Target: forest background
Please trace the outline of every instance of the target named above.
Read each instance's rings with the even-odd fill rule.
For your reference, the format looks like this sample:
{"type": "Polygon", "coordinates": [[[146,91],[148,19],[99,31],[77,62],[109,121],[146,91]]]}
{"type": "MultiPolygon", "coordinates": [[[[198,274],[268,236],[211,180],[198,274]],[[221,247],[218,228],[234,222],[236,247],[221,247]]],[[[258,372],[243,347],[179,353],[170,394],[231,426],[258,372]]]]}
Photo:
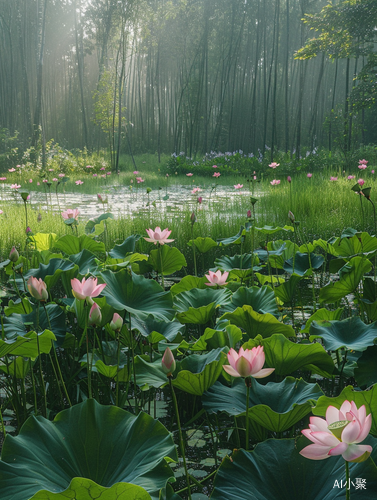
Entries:
{"type": "Polygon", "coordinates": [[[182,151],[191,158],[215,151],[238,151],[272,160],[277,151],[284,151],[297,158],[310,154],[321,148],[340,151],[344,156],[361,145],[377,143],[377,56],[375,51],[377,16],[377,2],[373,0],[352,0],[331,4],[322,0],[0,0],[0,169],[5,170],[29,148],[29,157],[45,148],[52,139],[68,150],[110,150],[113,168],[118,168],[121,153],[177,153],[182,151]]]}

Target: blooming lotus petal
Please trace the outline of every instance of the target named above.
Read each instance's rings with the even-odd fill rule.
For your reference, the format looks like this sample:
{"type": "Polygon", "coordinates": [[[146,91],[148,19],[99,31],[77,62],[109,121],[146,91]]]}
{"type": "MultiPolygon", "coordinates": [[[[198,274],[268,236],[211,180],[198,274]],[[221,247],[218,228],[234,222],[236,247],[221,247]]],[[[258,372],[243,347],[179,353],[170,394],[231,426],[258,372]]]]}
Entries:
{"type": "Polygon", "coordinates": [[[223,368],[228,374],[234,377],[239,377],[241,376],[232,366],[228,365],[224,365],[223,368]]]}
{"type": "Polygon", "coordinates": [[[329,455],[332,456],[334,456],[343,455],[343,454],[347,449],[349,445],[348,444],[348,443],[338,441],[338,442],[337,446],[336,446],[329,451],[329,455]]]}
{"type": "Polygon", "coordinates": [[[311,444],[303,449],[299,452],[303,457],[314,460],[320,460],[325,459],[331,457],[328,453],[328,449],[321,445],[315,444],[311,444]]]}
{"type": "Polygon", "coordinates": [[[243,377],[247,377],[251,375],[252,371],[252,367],[248,360],[245,357],[241,356],[237,359],[236,366],[236,370],[242,378],[243,377]]]}
{"type": "Polygon", "coordinates": [[[328,426],[327,421],[321,418],[317,417],[310,417],[310,422],[309,426],[311,431],[314,432],[322,431],[323,432],[328,432],[328,426]]]}
{"type": "Polygon", "coordinates": [[[365,454],[365,456],[362,461],[366,460],[368,458],[372,451],[372,447],[369,445],[362,445],[352,444],[348,446],[348,447],[342,455],[345,460],[350,461],[357,461],[357,459],[361,457],[365,454]]]}
{"type": "Polygon", "coordinates": [[[357,438],[356,443],[362,442],[367,436],[369,433],[371,428],[372,422],[372,418],[370,413],[366,418],[365,417],[364,423],[361,428],[361,430],[357,438]]]}
{"type": "Polygon", "coordinates": [[[227,354],[228,360],[231,366],[235,369],[237,358],[238,360],[238,354],[232,347],[227,354]]]}
{"type": "Polygon", "coordinates": [[[257,373],[261,371],[265,362],[265,355],[263,351],[259,353],[257,354],[259,355],[254,356],[252,363],[253,372],[255,372],[257,373]]]}
{"type": "Polygon", "coordinates": [[[343,429],[341,436],[341,440],[349,444],[352,443],[356,442],[361,430],[359,422],[356,419],[352,421],[343,429]]]}
{"type": "Polygon", "coordinates": [[[275,369],[276,368],[265,368],[256,373],[255,373],[251,375],[255,378],[264,378],[270,375],[275,369]]]}
{"type": "Polygon", "coordinates": [[[344,420],[344,418],[342,419],[339,418],[339,411],[336,407],[332,406],[329,406],[326,411],[326,417],[327,425],[329,425],[340,420],[344,420]]]}

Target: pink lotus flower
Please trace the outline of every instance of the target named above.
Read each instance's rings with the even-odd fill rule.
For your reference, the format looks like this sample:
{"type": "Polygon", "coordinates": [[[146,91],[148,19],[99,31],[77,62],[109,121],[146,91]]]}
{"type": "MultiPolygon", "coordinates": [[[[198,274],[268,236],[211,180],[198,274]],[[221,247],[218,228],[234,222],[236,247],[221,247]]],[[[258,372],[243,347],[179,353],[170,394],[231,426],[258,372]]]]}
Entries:
{"type": "MultiPolygon", "coordinates": [[[[19,254],[15,246],[13,246],[10,252],[9,256],[9,260],[14,263],[18,261],[19,257],[19,254]]],[[[2,211],[1,212],[2,214],[2,211]]]]}
{"type": "Polygon", "coordinates": [[[368,161],[364,159],[363,160],[359,160],[359,164],[366,165],[368,164],[368,161]]]}
{"type": "Polygon", "coordinates": [[[176,362],[173,354],[169,347],[167,347],[165,351],[161,361],[162,365],[162,369],[163,371],[168,377],[172,375],[172,374],[175,370],[176,366],[176,362]]]}
{"type": "Polygon", "coordinates": [[[187,173],[186,176],[189,177],[193,176],[193,173],[187,173]]]}
{"type": "Polygon", "coordinates": [[[100,170],[103,171],[107,169],[105,167],[101,167],[100,170]]]}
{"type": "Polygon", "coordinates": [[[94,177],[97,177],[99,175],[95,173],[91,175],[94,177]]]}
{"type": "Polygon", "coordinates": [[[212,168],[218,168],[217,165],[213,165],[212,168]]]}
{"type": "Polygon", "coordinates": [[[37,185],[38,186],[40,186],[40,182],[38,180],[37,185]]]}
{"type": "Polygon", "coordinates": [[[3,210],[0,210],[0,215],[2,215],[4,213],[3,210]]]}
{"type": "Polygon", "coordinates": [[[139,171],[135,170],[136,171],[133,171],[134,176],[135,175],[139,174],[139,171]]]}
{"type": "Polygon", "coordinates": [[[100,308],[98,304],[97,303],[93,303],[89,312],[89,324],[94,325],[100,325],[102,320],[102,316],[100,308]]]}
{"type": "Polygon", "coordinates": [[[65,174],[63,173],[61,173],[59,174],[58,175],[59,178],[64,178],[65,176],[65,174]]]}
{"type": "Polygon", "coordinates": [[[17,184],[17,183],[15,184],[11,184],[11,189],[18,189],[22,186],[17,184]]]}
{"type": "Polygon", "coordinates": [[[48,182],[48,179],[42,179],[44,180],[41,182],[46,183],[48,182]]]}
{"type": "Polygon", "coordinates": [[[243,185],[244,184],[239,184],[239,183],[235,185],[234,184],[234,188],[237,190],[242,189],[243,185]]]}
{"type": "Polygon", "coordinates": [[[355,179],[355,176],[350,175],[346,178],[349,180],[355,179]]]}
{"type": "Polygon", "coordinates": [[[251,210],[248,210],[247,213],[247,217],[250,218],[251,218],[252,215],[251,210]]]}
{"type": "Polygon", "coordinates": [[[191,192],[192,194],[196,194],[196,193],[201,191],[201,189],[197,187],[195,187],[191,192]]]}
{"type": "Polygon", "coordinates": [[[29,179],[29,183],[32,183],[33,181],[33,179],[29,179]]]}
{"type": "Polygon", "coordinates": [[[52,181],[54,182],[58,182],[58,178],[53,178],[52,181]]]}
{"type": "Polygon", "coordinates": [[[226,284],[226,280],[229,274],[229,272],[224,272],[223,275],[219,269],[217,272],[215,272],[209,271],[209,272],[208,276],[207,274],[205,275],[209,283],[204,283],[208,286],[222,286],[226,284]]]}
{"type": "Polygon", "coordinates": [[[213,175],[213,177],[217,178],[220,177],[221,173],[219,172],[215,172],[213,175]]]}
{"type": "MultiPolygon", "coordinates": [[[[374,174],[375,172],[375,170],[371,170],[371,173],[374,174]]],[[[1,177],[0,179],[1,181],[1,177]]]]}
{"type": "Polygon", "coordinates": [[[112,174],[111,173],[110,171],[105,174],[108,175],[108,176],[112,174]]]}
{"type": "Polygon", "coordinates": [[[156,227],[155,230],[150,229],[146,229],[147,235],[148,233],[149,238],[143,237],[146,241],[154,243],[155,245],[158,243],[161,245],[174,241],[174,239],[168,239],[168,238],[171,233],[167,228],[162,231],[161,231],[160,227],[156,227]]]}
{"type": "Polygon", "coordinates": [[[51,168],[50,167],[49,172],[53,172],[54,170],[55,169],[51,168]]]}
{"type": "Polygon", "coordinates": [[[274,162],[273,161],[270,165],[269,163],[269,167],[273,168],[274,169],[281,164],[274,162]]]}
{"type": "Polygon", "coordinates": [[[68,209],[60,214],[62,215],[62,216],[64,220],[73,219],[78,220],[78,215],[79,217],[80,211],[76,208],[74,209],[68,209]]]}
{"type": "Polygon", "coordinates": [[[42,301],[46,301],[48,298],[48,294],[46,286],[46,283],[40,278],[38,279],[34,277],[30,277],[28,281],[27,282],[27,286],[30,294],[36,299],[42,301]]]}
{"type": "Polygon", "coordinates": [[[307,176],[309,178],[311,178],[313,174],[312,173],[308,173],[307,176]]]}
{"type": "Polygon", "coordinates": [[[200,205],[201,204],[203,199],[200,195],[197,199],[197,201],[200,205]]]}
{"type": "Polygon", "coordinates": [[[292,180],[290,175],[289,177],[288,175],[287,180],[290,184],[292,180]]]}
{"type": "Polygon", "coordinates": [[[364,170],[368,167],[367,166],[366,164],[359,164],[358,167],[359,169],[364,170]]]}
{"type": "Polygon", "coordinates": [[[337,181],[338,179],[338,177],[330,177],[330,181],[337,181]]]}
{"type": "Polygon", "coordinates": [[[121,316],[119,314],[115,313],[114,314],[112,320],[110,323],[110,328],[114,331],[120,331],[123,325],[123,320],[121,316]]]}
{"type": "Polygon", "coordinates": [[[17,170],[14,168],[12,168],[7,170],[10,172],[14,172],[17,170]]]}
{"type": "Polygon", "coordinates": [[[372,424],[371,413],[366,417],[366,409],[364,404],[358,409],[354,401],[350,402],[346,400],[341,406],[339,410],[333,406],[328,407],[326,413],[326,420],[318,417],[310,417],[309,429],[302,430],[303,434],[314,443],[301,450],[300,454],[306,458],[317,460],[325,459],[334,456],[341,455],[346,461],[361,462],[367,459],[372,451],[372,447],[368,445],[357,445],[368,436],[372,424]]]}
{"type": "Polygon", "coordinates": [[[82,185],[83,183],[84,182],[80,180],[76,180],[75,183],[77,185],[82,185]]]}
{"type": "Polygon", "coordinates": [[[265,361],[265,356],[263,346],[259,346],[251,349],[252,350],[247,349],[245,350],[241,347],[238,354],[232,347],[227,354],[230,365],[223,366],[224,370],[233,377],[245,377],[263,378],[271,374],[276,369],[272,368],[268,368],[262,369],[265,361]]]}
{"type": "Polygon", "coordinates": [[[86,168],[89,169],[90,169],[94,167],[90,165],[87,165],[86,168]]]}
{"type": "Polygon", "coordinates": [[[101,284],[97,285],[97,278],[90,277],[86,280],[84,277],[81,283],[77,278],[71,279],[72,292],[76,299],[84,300],[90,297],[97,297],[102,291],[105,288],[106,284],[101,284]]]}
{"type": "MultiPolygon", "coordinates": [[[[5,177],[0,177],[0,181],[4,181],[8,178],[5,177]]],[[[374,174],[374,171],[373,172],[374,174]]]]}
{"type": "Polygon", "coordinates": [[[362,179],[358,179],[357,183],[362,187],[365,183],[366,182],[362,179]]]}
{"type": "Polygon", "coordinates": [[[257,176],[255,174],[253,177],[254,180],[257,180],[257,176]]]}
{"type": "Polygon", "coordinates": [[[273,181],[270,181],[270,184],[273,185],[279,185],[281,181],[279,180],[274,179],[273,181]]]}

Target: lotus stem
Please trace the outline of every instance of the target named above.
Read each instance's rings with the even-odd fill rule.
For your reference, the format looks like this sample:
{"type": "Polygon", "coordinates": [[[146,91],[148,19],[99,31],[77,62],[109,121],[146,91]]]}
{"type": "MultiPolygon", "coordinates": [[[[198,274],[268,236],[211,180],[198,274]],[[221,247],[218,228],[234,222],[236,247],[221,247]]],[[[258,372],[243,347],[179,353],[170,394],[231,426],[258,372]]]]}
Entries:
{"type": "Polygon", "coordinates": [[[248,450],[249,440],[249,399],[251,383],[251,377],[245,377],[246,393],[246,431],[245,448],[246,452],[248,450]]]}
{"type": "Polygon", "coordinates": [[[37,325],[36,326],[37,346],[39,363],[41,382],[42,392],[44,403],[44,408],[42,408],[42,414],[46,419],[47,413],[47,404],[46,389],[43,374],[42,363],[40,349],[38,330],[39,330],[39,314],[40,302],[38,301],[37,309],[36,314],[36,321],[37,325]]]}
{"type": "MultiPolygon", "coordinates": [[[[84,335],[86,339],[87,363],[87,367],[88,385],[88,395],[89,399],[92,399],[91,375],[91,360],[89,363],[89,348],[88,327],[88,314],[89,313],[85,314],[84,313],[85,321],[84,335]]],[[[84,305],[84,312],[85,310],[85,303],[84,305]]]]}
{"type": "Polygon", "coordinates": [[[176,397],[174,389],[172,382],[172,376],[168,376],[169,384],[171,391],[173,403],[176,415],[179,434],[179,442],[185,473],[186,477],[188,492],[188,496],[189,500],[191,500],[191,493],[190,482],[185,455],[185,451],[183,439],[179,414],[178,406],[176,397]]]}
{"type": "Polygon", "coordinates": [[[159,253],[161,269],[161,283],[164,290],[165,290],[164,280],[163,269],[162,249],[162,248],[161,244],[160,246],[159,244],[159,253]]]}
{"type": "Polygon", "coordinates": [[[33,390],[34,400],[34,410],[36,416],[38,412],[37,399],[36,389],[34,375],[33,369],[33,365],[31,359],[29,359],[30,364],[30,368],[32,381],[33,390]]]}
{"type": "Polygon", "coordinates": [[[0,407],[0,420],[1,428],[5,439],[6,435],[6,434],[4,422],[1,409],[0,407]]]}
{"type": "Polygon", "coordinates": [[[193,253],[194,267],[195,276],[197,277],[197,270],[196,253],[196,247],[194,241],[194,233],[193,224],[191,224],[191,236],[193,253]]]}
{"type": "Polygon", "coordinates": [[[119,374],[120,354],[120,331],[118,331],[117,342],[118,340],[117,351],[117,365],[116,384],[116,405],[118,408],[119,404],[119,374]]]}
{"type": "Polygon", "coordinates": [[[349,467],[349,463],[346,459],[345,461],[345,465],[346,479],[346,500],[350,500],[350,480],[349,467]]]}
{"type": "Polygon", "coordinates": [[[365,228],[364,223],[364,213],[362,203],[362,196],[359,192],[360,203],[361,207],[362,221],[362,230],[366,229],[365,228]]]}

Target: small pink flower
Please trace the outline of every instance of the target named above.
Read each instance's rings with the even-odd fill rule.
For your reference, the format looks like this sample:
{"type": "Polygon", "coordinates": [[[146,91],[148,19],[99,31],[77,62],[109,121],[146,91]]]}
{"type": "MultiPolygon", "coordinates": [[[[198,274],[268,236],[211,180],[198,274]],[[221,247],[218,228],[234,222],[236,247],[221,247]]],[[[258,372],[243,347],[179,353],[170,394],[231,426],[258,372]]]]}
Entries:
{"type": "Polygon", "coordinates": [[[139,171],[135,170],[136,171],[133,171],[134,176],[135,175],[139,174],[139,171]]]}
{"type": "Polygon", "coordinates": [[[235,185],[234,184],[234,188],[237,190],[239,190],[243,188],[243,184],[239,184],[239,183],[235,185]]]}
{"type": "Polygon", "coordinates": [[[265,356],[263,346],[259,346],[251,349],[252,350],[240,348],[238,354],[232,347],[229,351],[227,355],[230,365],[224,365],[223,368],[229,374],[234,377],[245,377],[263,378],[268,376],[276,369],[272,368],[268,368],[262,369],[265,361],[265,356]]]}
{"type": "Polygon", "coordinates": [[[307,176],[309,178],[311,178],[313,174],[312,173],[308,173],[307,176]]]}
{"type": "Polygon", "coordinates": [[[42,301],[46,301],[48,298],[48,294],[46,284],[41,278],[38,279],[34,277],[30,277],[27,282],[27,286],[30,294],[36,299],[42,301]]]}
{"type": "Polygon", "coordinates": [[[156,227],[154,230],[150,229],[146,229],[147,235],[148,233],[149,238],[145,237],[144,238],[146,241],[154,243],[155,245],[158,243],[161,245],[174,241],[174,239],[168,239],[171,233],[171,229],[169,232],[168,228],[167,228],[162,231],[161,231],[160,227],[156,227]]]}
{"type": "Polygon", "coordinates": [[[78,220],[78,215],[79,217],[80,211],[76,208],[74,209],[68,209],[60,214],[62,215],[62,216],[64,220],[73,219],[78,220]]]}
{"type": "Polygon", "coordinates": [[[223,275],[219,269],[217,272],[215,272],[209,271],[209,272],[208,276],[207,274],[205,275],[209,283],[204,283],[208,286],[222,286],[226,284],[226,280],[229,274],[229,272],[224,272],[223,275]]]}
{"type": "Polygon", "coordinates": [[[355,176],[354,175],[350,175],[346,178],[349,180],[355,179],[355,176]]]}
{"type": "Polygon", "coordinates": [[[50,167],[49,172],[53,172],[55,170],[51,168],[50,167]]]}
{"type": "Polygon", "coordinates": [[[364,170],[368,167],[367,166],[366,164],[359,164],[358,167],[359,169],[364,170]]]}
{"type": "Polygon", "coordinates": [[[200,195],[197,199],[197,201],[200,205],[201,204],[203,199],[200,195]]]}
{"type": "Polygon", "coordinates": [[[357,183],[361,186],[363,186],[365,183],[366,182],[362,179],[358,179],[357,183]]]}
{"type": "Polygon", "coordinates": [[[90,165],[87,165],[86,168],[89,169],[90,169],[94,167],[90,165]]]}
{"type": "Polygon", "coordinates": [[[218,168],[217,165],[213,165],[212,168],[218,168]]]}
{"type": "Polygon", "coordinates": [[[196,193],[201,191],[202,190],[198,187],[195,187],[191,192],[192,194],[196,194],[196,193]]]}
{"type": "Polygon", "coordinates": [[[33,181],[33,179],[29,179],[29,183],[32,183],[33,181]]]}
{"type": "MultiPolygon", "coordinates": [[[[375,172],[375,170],[371,170],[371,173],[374,174],[375,172]]],[[[1,179],[0,178],[0,180],[1,180],[1,179]]]]}
{"type": "Polygon", "coordinates": [[[257,180],[257,176],[255,174],[253,177],[254,180],[257,180]]]}
{"type": "Polygon", "coordinates": [[[11,184],[11,189],[18,189],[22,186],[17,184],[17,183],[15,184],[11,184]]]}
{"type": "Polygon", "coordinates": [[[251,218],[251,214],[252,216],[251,211],[252,210],[248,210],[247,213],[247,217],[250,218],[251,218]]]}
{"type": "Polygon", "coordinates": [[[38,180],[37,185],[38,186],[40,186],[40,182],[38,180]]]}
{"type": "Polygon", "coordinates": [[[276,179],[272,180],[274,181],[270,181],[270,184],[273,185],[279,185],[281,181],[276,179]]]}
{"type": "Polygon", "coordinates": [[[215,172],[213,175],[213,177],[217,178],[220,177],[221,173],[219,172],[215,172]]]}
{"type": "Polygon", "coordinates": [[[105,167],[101,167],[100,170],[101,171],[103,171],[107,169],[105,167]]]}
{"type": "Polygon", "coordinates": [[[108,174],[105,175],[111,175],[111,172],[110,171],[106,173],[108,174]]]}
{"type": "Polygon", "coordinates": [[[173,354],[169,347],[167,347],[165,351],[161,361],[162,365],[162,369],[164,373],[168,376],[170,376],[175,370],[176,366],[176,362],[173,354]]]}
{"type": "Polygon", "coordinates": [[[104,174],[100,176],[103,178],[106,178],[106,174],[104,174]]]}
{"type": "Polygon", "coordinates": [[[53,178],[52,181],[54,182],[58,182],[58,178],[53,178]]]}
{"type": "Polygon", "coordinates": [[[273,161],[270,165],[269,163],[269,167],[273,168],[274,169],[281,164],[274,162],[273,161]]]}
{"type": "Polygon", "coordinates": [[[368,163],[368,161],[364,159],[363,160],[359,160],[359,164],[367,165],[368,163]]]}
{"type": "Polygon", "coordinates": [[[313,444],[305,447],[299,452],[303,457],[314,460],[319,460],[340,455],[347,461],[356,462],[366,461],[372,451],[372,447],[368,445],[358,445],[368,436],[372,423],[372,418],[370,413],[367,417],[365,405],[363,405],[358,409],[354,401],[350,402],[346,399],[339,409],[333,406],[329,406],[326,411],[326,420],[318,417],[310,417],[309,429],[305,429],[301,431],[313,444]]]}
{"type": "Polygon", "coordinates": [[[4,181],[8,178],[5,177],[0,177],[0,181],[4,181]]]}
{"type": "Polygon", "coordinates": [[[330,181],[337,181],[338,179],[338,177],[330,177],[330,181]]]}
{"type": "Polygon", "coordinates": [[[193,176],[193,173],[187,173],[186,176],[189,177],[193,176]]]}
{"type": "Polygon", "coordinates": [[[75,297],[80,300],[84,300],[89,297],[97,297],[102,291],[105,288],[106,284],[101,284],[97,285],[97,278],[90,277],[86,280],[85,278],[80,282],[77,278],[71,279],[72,292],[75,297]]]}
{"type": "Polygon", "coordinates": [[[143,180],[142,177],[136,177],[137,183],[139,184],[144,182],[144,178],[143,180]]]}
{"type": "Polygon", "coordinates": [[[44,180],[41,182],[46,183],[48,182],[48,179],[42,179],[44,180]]]}
{"type": "Polygon", "coordinates": [[[290,175],[289,177],[288,175],[287,180],[290,184],[292,180],[290,175]]]}
{"type": "Polygon", "coordinates": [[[0,210],[0,215],[4,213],[2,212],[4,211],[0,210]]]}
{"type": "Polygon", "coordinates": [[[77,185],[82,185],[83,183],[84,182],[80,180],[76,180],[75,183],[77,185]]]}
{"type": "Polygon", "coordinates": [[[93,175],[93,177],[97,177],[99,175],[95,173],[91,175],[93,175]]]}
{"type": "Polygon", "coordinates": [[[65,176],[65,174],[63,173],[61,173],[59,174],[58,175],[59,178],[64,178],[65,176]]]}
{"type": "Polygon", "coordinates": [[[17,170],[14,168],[12,168],[7,170],[10,172],[14,172],[17,170]]]}
{"type": "Polygon", "coordinates": [[[16,165],[17,168],[21,168],[21,165],[16,165]]]}

